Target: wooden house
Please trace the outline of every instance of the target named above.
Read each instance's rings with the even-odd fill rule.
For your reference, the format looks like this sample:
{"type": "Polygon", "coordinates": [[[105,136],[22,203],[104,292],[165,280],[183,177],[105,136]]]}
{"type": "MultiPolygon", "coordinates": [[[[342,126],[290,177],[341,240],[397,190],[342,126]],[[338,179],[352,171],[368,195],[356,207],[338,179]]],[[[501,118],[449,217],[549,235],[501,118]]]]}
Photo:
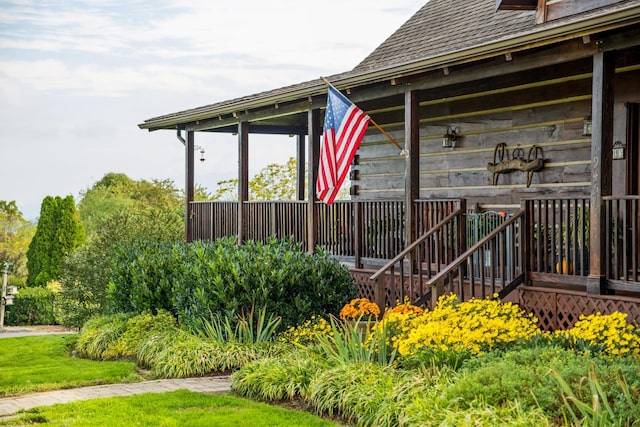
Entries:
{"type": "Polygon", "coordinates": [[[350,265],[361,294],[388,306],[407,297],[419,304],[429,305],[444,292],[454,291],[462,298],[500,295],[535,313],[544,329],[569,328],[582,313],[623,311],[640,323],[640,0],[431,0],[351,71],[326,78],[376,121],[403,150],[370,125],[351,168],[351,198],[328,206],[318,202],[314,193],[327,87],[320,79],[149,119],[138,126],[145,130],[173,129],[186,146],[186,234],[188,241],[234,235],[241,239],[265,239],[271,235],[292,237],[310,251],[319,246],[350,265]],[[297,135],[299,188],[297,201],[249,202],[247,152],[251,134],[297,135]],[[237,133],[239,156],[239,202],[193,202],[194,143],[199,132],[237,133]],[[304,195],[305,179],[312,194],[304,195]],[[310,168],[305,177],[305,158],[310,168]]]}

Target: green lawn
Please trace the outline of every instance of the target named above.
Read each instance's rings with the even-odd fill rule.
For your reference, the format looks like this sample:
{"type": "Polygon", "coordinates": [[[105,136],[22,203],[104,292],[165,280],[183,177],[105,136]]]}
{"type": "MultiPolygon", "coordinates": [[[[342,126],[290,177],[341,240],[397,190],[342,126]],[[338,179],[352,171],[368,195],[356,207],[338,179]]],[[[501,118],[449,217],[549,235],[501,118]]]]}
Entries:
{"type": "Polygon", "coordinates": [[[76,336],[66,335],[48,335],[0,339],[0,393],[0,397],[13,396],[32,392],[110,383],[134,382],[144,379],[137,374],[135,364],[131,362],[104,362],[70,357],[68,346],[75,340],[76,336]]]}
{"type": "Polygon", "coordinates": [[[120,426],[232,426],[244,427],[291,426],[320,427],[339,426],[341,425],[301,411],[294,411],[225,395],[211,395],[180,390],[174,392],[158,393],[80,401],[67,404],[36,408],[28,411],[15,418],[0,423],[0,425],[25,426],[65,426],[70,427],[99,426],[103,427],[120,426]]]}

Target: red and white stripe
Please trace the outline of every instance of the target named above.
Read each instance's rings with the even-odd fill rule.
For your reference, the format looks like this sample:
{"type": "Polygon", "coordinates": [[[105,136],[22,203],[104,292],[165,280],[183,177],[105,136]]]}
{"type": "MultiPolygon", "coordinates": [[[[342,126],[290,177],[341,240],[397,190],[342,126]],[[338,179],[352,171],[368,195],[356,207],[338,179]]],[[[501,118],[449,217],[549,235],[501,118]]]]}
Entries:
{"type": "Polygon", "coordinates": [[[337,129],[332,128],[324,130],[322,147],[320,153],[318,175],[316,187],[318,198],[328,205],[333,203],[345,179],[354,156],[367,129],[370,117],[356,106],[352,104],[347,111],[343,121],[337,129]]]}

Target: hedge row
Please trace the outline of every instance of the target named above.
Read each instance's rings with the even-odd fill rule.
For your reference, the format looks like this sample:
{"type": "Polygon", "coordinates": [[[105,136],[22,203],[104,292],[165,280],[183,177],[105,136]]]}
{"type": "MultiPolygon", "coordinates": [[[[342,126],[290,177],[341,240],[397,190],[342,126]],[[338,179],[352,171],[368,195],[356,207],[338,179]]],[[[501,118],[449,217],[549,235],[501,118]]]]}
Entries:
{"type": "Polygon", "coordinates": [[[236,314],[249,311],[254,307],[266,307],[267,312],[282,317],[281,327],[300,324],[314,315],[337,314],[343,305],[356,295],[356,289],[348,270],[326,252],[308,253],[300,250],[300,246],[287,240],[272,239],[266,244],[251,242],[236,246],[234,239],[222,239],[213,242],[174,243],[154,242],[138,242],[119,246],[115,254],[114,274],[110,285],[108,307],[110,312],[156,313],[160,310],[166,310],[174,314],[184,326],[196,326],[202,318],[208,319],[215,313],[236,314]]]}
{"type": "Polygon", "coordinates": [[[50,289],[39,287],[20,287],[18,294],[15,295],[14,304],[6,306],[5,319],[5,325],[13,326],[22,325],[48,325],[55,324],[53,307],[54,305],[54,294],[50,289]]]}

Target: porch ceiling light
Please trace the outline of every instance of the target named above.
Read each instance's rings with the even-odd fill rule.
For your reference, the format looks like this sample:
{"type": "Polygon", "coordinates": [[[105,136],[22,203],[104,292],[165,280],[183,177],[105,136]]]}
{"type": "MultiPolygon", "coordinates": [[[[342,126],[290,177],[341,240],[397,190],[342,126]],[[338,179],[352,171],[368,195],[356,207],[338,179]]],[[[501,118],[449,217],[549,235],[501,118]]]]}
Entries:
{"type": "Polygon", "coordinates": [[[443,136],[442,141],[442,148],[455,148],[457,140],[458,135],[457,135],[460,131],[459,127],[447,126],[446,132],[443,136]]]}

